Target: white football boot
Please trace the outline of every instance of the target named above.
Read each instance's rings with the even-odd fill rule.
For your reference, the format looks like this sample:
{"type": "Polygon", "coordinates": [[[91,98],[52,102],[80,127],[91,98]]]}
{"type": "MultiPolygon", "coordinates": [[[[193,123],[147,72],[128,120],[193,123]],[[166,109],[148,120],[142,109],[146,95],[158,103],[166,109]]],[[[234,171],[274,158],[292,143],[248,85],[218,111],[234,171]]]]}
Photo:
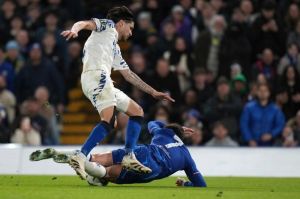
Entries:
{"type": "Polygon", "coordinates": [[[129,153],[123,157],[122,164],[121,162],[122,167],[128,170],[134,171],[139,173],[143,173],[147,174],[152,172],[152,170],[151,169],[147,167],[142,164],[137,160],[135,155],[134,152],[131,152],[129,153]]]}

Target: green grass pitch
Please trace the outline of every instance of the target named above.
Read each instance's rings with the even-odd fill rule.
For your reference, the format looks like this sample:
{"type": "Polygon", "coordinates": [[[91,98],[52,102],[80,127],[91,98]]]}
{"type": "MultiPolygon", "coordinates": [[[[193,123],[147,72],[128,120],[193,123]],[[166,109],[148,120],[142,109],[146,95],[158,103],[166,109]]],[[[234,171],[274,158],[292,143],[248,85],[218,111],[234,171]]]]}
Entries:
{"type": "Polygon", "coordinates": [[[225,177],[206,177],[208,187],[203,189],[199,188],[190,188],[176,187],[174,183],[177,178],[171,177],[146,184],[122,185],[118,185],[110,184],[106,187],[95,187],[89,186],[86,182],[81,180],[76,176],[42,176],[2,175],[0,178],[0,199],[61,199],[98,199],[108,198],[117,199],[139,199],[156,198],[160,199],[171,198],[185,199],[194,198],[204,199],[208,198],[251,199],[270,199],[281,199],[285,198],[290,199],[300,199],[300,178],[247,178],[225,177]]]}

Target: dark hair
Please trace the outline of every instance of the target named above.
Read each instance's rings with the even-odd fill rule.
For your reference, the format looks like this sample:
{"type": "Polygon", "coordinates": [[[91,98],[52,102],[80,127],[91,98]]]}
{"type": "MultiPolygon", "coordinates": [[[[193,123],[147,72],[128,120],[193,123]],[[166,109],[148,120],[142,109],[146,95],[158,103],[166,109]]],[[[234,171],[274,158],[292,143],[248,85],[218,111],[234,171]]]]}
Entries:
{"type": "Polygon", "coordinates": [[[178,125],[180,124],[172,123],[173,124],[169,124],[164,127],[172,130],[173,130],[173,131],[178,137],[182,139],[183,137],[184,130],[183,130],[182,126],[178,125]]]}
{"type": "Polygon", "coordinates": [[[268,11],[272,11],[276,9],[276,2],[273,0],[265,0],[262,5],[262,9],[268,11]]]}
{"type": "Polygon", "coordinates": [[[287,73],[288,73],[289,68],[292,68],[294,70],[295,76],[295,84],[297,85],[294,85],[298,88],[300,85],[300,77],[299,73],[295,67],[291,65],[287,65],[285,68],[281,77],[281,86],[284,86],[285,88],[288,87],[287,73]]]}
{"type": "Polygon", "coordinates": [[[266,89],[268,89],[270,93],[272,93],[272,89],[269,83],[257,83],[257,89],[259,89],[259,88],[264,86],[268,88],[266,89]]]}
{"type": "Polygon", "coordinates": [[[212,126],[212,129],[214,129],[221,126],[227,129],[228,131],[228,128],[225,121],[221,120],[217,120],[219,121],[214,122],[212,126]]]}
{"type": "Polygon", "coordinates": [[[125,6],[120,6],[122,7],[115,7],[109,10],[106,18],[109,19],[110,19],[115,23],[120,22],[118,21],[123,20],[127,22],[132,22],[133,20],[133,15],[131,11],[125,6]]]}

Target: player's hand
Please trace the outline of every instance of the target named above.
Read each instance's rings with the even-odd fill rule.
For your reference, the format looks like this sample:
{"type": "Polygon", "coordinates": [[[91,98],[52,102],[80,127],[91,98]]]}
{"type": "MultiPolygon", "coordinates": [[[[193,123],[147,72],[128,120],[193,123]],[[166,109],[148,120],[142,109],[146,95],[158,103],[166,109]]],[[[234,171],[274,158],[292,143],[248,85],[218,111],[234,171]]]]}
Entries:
{"type": "Polygon", "coordinates": [[[256,147],[257,145],[256,141],[252,140],[250,140],[248,144],[249,144],[250,147],[256,147]]]}
{"type": "Polygon", "coordinates": [[[182,129],[183,128],[185,136],[189,137],[190,136],[194,133],[194,130],[192,128],[184,127],[183,125],[182,129]]]}
{"type": "Polygon", "coordinates": [[[67,31],[63,31],[61,34],[62,36],[66,38],[66,40],[70,40],[69,39],[78,37],[78,32],[77,32],[70,30],[65,30],[67,31]]]}
{"type": "Polygon", "coordinates": [[[261,138],[262,140],[262,141],[266,142],[271,140],[272,139],[272,135],[268,133],[264,133],[266,134],[263,134],[261,138]]]}
{"type": "Polygon", "coordinates": [[[161,92],[155,91],[152,95],[155,99],[164,100],[172,102],[176,102],[175,101],[169,94],[161,92]]]}
{"type": "Polygon", "coordinates": [[[185,179],[181,178],[177,178],[176,183],[177,186],[184,186],[184,183],[187,181],[185,179]]]}

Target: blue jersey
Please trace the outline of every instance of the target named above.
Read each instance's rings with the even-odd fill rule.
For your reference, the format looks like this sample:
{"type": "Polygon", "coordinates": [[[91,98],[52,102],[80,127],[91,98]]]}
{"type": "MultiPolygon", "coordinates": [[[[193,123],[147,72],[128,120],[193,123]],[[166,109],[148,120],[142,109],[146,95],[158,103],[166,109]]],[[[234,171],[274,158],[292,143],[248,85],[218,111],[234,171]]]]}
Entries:
{"type": "MultiPolygon", "coordinates": [[[[186,174],[190,181],[184,185],[189,186],[198,186],[202,187],[207,186],[201,174],[198,170],[188,150],[182,141],[171,129],[165,128],[163,123],[158,121],[152,121],[148,123],[148,127],[149,131],[152,136],[151,144],[147,145],[138,145],[134,150],[135,155],[140,162],[146,166],[152,169],[152,172],[148,174],[142,174],[130,171],[123,169],[119,177],[116,182],[118,184],[141,183],[149,182],[158,179],[164,178],[171,175],[177,171],[184,170],[186,174]]],[[[120,164],[125,154],[125,149],[119,149],[112,152],[114,164],[120,164]]]]}

